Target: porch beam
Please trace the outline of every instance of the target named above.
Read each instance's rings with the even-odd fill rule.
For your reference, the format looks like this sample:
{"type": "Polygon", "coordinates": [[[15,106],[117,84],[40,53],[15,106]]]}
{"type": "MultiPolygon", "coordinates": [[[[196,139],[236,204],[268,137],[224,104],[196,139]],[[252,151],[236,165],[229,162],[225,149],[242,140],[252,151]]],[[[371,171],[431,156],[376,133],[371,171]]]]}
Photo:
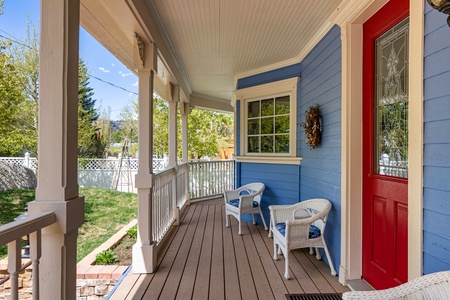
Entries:
{"type": "Polygon", "coordinates": [[[156,55],[157,49],[154,43],[144,41],[136,34],[136,53],[135,60],[138,71],[139,87],[138,105],[139,115],[138,126],[139,138],[138,142],[139,150],[139,163],[138,172],[135,178],[135,182],[138,193],[138,239],[132,250],[132,254],[133,260],[132,264],[134,273],[153,273],[156,268],[157,255],[156,248],[152,235],[153,230],[152,226],[153,180],[154,182],[153,171],[153,89],[154,75],[156,71],[156,55]]]}
{"type": "Polygon", "coordinates": [[[36,191],[36,201],[29,203],[29,215],[33,216],[41,212],[56,212],[56,223],[47,227],[42,230],[42,257],[40,261],[39,276],[40,295],[41,299],[76,299],[76,245],[78,229],[84,222],[84,198],[78,195],[77,171],[78,99],[78,72],[79,22],[80,0],[41,0],[40,58],[39,71],[40,76],[39,93],[40,97],[39,106],[38,150],[39,159],[38,178],[38,187],[36,191]]]}

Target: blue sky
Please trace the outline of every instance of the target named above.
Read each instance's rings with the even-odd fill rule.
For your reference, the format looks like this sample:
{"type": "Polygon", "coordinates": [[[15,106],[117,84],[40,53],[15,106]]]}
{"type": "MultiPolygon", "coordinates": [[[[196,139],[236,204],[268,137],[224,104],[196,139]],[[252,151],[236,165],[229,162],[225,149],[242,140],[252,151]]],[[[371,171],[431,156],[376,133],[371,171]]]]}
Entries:
{"type": "MultiPolygon", "coordinates": [[[[92,76],[90,80],[90,85],[93,89],[94,94],[93,98],[97,100],[96,104],[98,108],[107,112],[109,107],[111,111],[111,120],[117,120],[122,109],[138,97],[131,92],[137,93],[138,89],[137,84],[137,77],[83,29],[84,28],[80,27],[80,57],[83,58],[92,76]],[[111,84],[121,87],[120,88],[112,86],[111,84]],[[97,81],[94,76],[101,79],[97,81]],[[110,84],[103,82],[104,81],[109,82],[110,84]]],[[[40,0],[5,0],[3,12],[4,14],[0,16],[0,35],[9,38],[19,41],[23,40],[26,36],[26,27],[28,15],[38,31],[39,30],[40,14],[40,0]]]]}

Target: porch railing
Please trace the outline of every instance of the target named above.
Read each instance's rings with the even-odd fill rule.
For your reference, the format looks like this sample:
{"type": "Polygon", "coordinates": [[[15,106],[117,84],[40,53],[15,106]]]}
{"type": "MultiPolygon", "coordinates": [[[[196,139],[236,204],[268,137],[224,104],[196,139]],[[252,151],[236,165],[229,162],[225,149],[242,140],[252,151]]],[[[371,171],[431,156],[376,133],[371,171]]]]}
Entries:
{"type": "Polygon", "coordinates": [[[210,197],[221,195],[224,190],[229,190],[234,189],[234,160],[224,160],[220,161],[213,161],[191,162],[189,164],[189,178],[190,194],[191,200],[199,200],[210,197]]]}
{"type": "Polygon", "coordinates": [[[54,212],[44,212],[31,216],[27,216],[13,222],[0,226],[0,245],[8,245],[8,276],[0,281],[0,285],[9,280],[11,280],[11,299],[19,299],[19,279],[18,274],[30,264],[29,262],[22,267],[22,255],[21,251],[22,247],[22,237],[29,236],[30,248],[30,260],[32,267],[32,277],[33,299],[39,299],[39,260],[41,256],[41,229],[50,225],[56,222],[56,216],[54,212]]]}
{"type": "Polygon", "coordinates": [[[155,175],[155,180],[153,192],[152,214],[153,230],[152,237],[154,242],[159,243],[173,224],[178,222],[179,212],[183,207],[189,201],[189,197],[187,184],[188,180],[188,164],[184,164],[173,168],[169,169],[155,175]]]}

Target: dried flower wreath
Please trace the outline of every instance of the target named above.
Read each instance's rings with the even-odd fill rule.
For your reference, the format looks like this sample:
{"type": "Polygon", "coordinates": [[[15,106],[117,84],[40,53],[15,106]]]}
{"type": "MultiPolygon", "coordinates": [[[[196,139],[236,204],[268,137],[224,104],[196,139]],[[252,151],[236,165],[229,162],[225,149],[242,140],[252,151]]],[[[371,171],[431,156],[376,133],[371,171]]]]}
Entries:
{"type": "Polygon", "coordinates": [[[306,137],[306,142],[310,149],[316,148],[320,145],[321,141],[321,137],[322,127],[320,113],[318,104],[310,107],[305,113],[305,122],[300,124],[304,129],[306,137]]]}

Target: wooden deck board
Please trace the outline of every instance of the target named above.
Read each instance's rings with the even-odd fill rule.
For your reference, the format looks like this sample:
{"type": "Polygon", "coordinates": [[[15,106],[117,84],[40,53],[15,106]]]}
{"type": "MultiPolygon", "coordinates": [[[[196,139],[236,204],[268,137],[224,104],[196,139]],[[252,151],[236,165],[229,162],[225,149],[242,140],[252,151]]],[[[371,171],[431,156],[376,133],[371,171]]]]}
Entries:
{"type": "Polygon", "coordinates": [[[203,300],[208,300],[210,280],[211,263],[212,255],[212,246],[214,226],[214,219],[215,215],[214,210],[214,206],[210,205],[212,206],[207,207],[207,215],[206,226],[204,232],[203,240],[201,249],[200,258],[198,262],[198,269],[194,287],[193,299],[203,300]]]}
{"type": "Polygon", "coordinates": [[[209,298],[212,300],[216,300],[224,299],[225,295],[224,283],[224,263],[223,240],[223,226],[222,218],[223,206],[215,205],[214,233],[213,238],[213,247],[212,252],[211,271],[209,291],[209,298]]]}
{"type": "Polygon", "coordinates": [[[267,299],[285,299],[285,294],[346,292],[348,288],[341,286],[336,277],[331,276],[329,267],[309,254],[309,249],[294,250],[290,254],[290,280],[284,280],[284,258],[282,254],[277,262],[273,260],[273,240],[267,237],[268,232],[261,227],[242,221],[242,236],[238,235],[238,221],[231,217],[230,228],[225,227],[225,219],[223,199],[219,199],[190,204],[165,253],[160,265],[154,274],[140,275],[129,273],[117,288],[111,299],[267,299]]]}

